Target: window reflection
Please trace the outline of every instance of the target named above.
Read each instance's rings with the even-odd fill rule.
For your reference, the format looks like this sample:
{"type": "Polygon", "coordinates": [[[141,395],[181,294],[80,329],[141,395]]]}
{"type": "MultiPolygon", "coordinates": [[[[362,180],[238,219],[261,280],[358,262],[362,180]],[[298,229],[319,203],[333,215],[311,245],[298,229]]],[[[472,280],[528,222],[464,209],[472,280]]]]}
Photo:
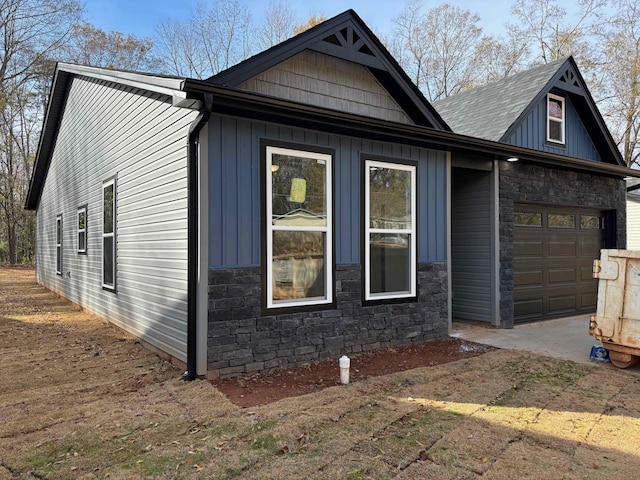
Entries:
{"type": "Polygon", "coordinates": [[[287,300],[318,297],[324,297],[326,292],[324,265],[325,237],[324,232],[273,231],[273,280],[273,300],[287,300]]]}
{"type": "Polygon", "coordinates": [[[307,225],[326,226],[326,221],[326,160],[306,158],[289,155],[273,154],[272,159],[272,171],[272,219],[273,225],[307,225]]]}
{"type": "Polygon", "coordinates": [[[370,189],[370,228],[393,229],[411,229],[411,172],[407,171],[380,167],[370,167],[369,171],[370,189]]]}
{"type": "Polygon", "coordinates": [[[370,280],[371,294],[387,292],[410,292],[411,259],[410,248],[410,234],[401,234],[377,233],[370,236],[370,263],[371,267],[370,280]]]}

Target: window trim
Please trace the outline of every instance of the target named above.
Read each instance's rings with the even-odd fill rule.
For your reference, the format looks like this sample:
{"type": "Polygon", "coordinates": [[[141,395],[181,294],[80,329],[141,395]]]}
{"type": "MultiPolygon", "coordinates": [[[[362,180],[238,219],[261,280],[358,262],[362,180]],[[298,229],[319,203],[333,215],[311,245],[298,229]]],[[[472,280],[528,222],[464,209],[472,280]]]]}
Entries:
{"type": "Polygon", "coordinates": [[[263,140],[261,144],[262,160],[262,183],[264,204],[263,213],[263,226],[262,231],[264,235],[263,248],[264,265],[263,270],[263,309],[271,314],[281,310],[285,312],[296,311],[311,311],[335,307],[335,251],[334,204],[333,200],[334,190],[334,170],[335,150],[318,147],[263,140]],[[272,157],[274,153],[314,159],[322,159],[326,161],[326,169],[325,184],[327,221],[325,227],[315,226],[273,226],[272,221],[272,157]],[[320,231],[325,233],[325,296],[291,301],[273,301],[273,231],[320,231]]]}
{"type": "Polygon", "coordinates": [[[418,203],[417,180],[417,164],[377,159],[371,156],[367,156],[364,161],[363,174],[363,229],[364,279],[364,302],[372,302],[383,300],[408,300],[417,298],[417,239],[418,233],[417,216],[418,203]],[[370,224],[370,190],[369,167],[380,167],[401,170],[411,172],[411,229],[371,229],[370,224]],[[401,233],[410,235],[410,258],[409,263],[411,268],[409,285],[411,290],[404,292],[378,293],[371,293],[371,264],[370,237],[371,233],[401,233]]]}
{"type": "Polygon", "coordinates": [[[565,98],[548,92],[547,96],[546,113],[547,113],[546,118],[547,122],[546,127],[546,138],[547,142],[549,142],[560,145],[565,145],[565,131],[566,105],[565,98]],[[558,119],[550,115],[550,109],[549,107],[551,99],[560,102],[562,111],[562,118],[558,119]],[[554,139],[550,137],[550,122],[560,123],[561,140],[554,139]]]}
{"type": "Polygon", "coordinates": [[[56,274],[62,276],[63,264],[63,214],[56,215],[56,229],[55,233],[56,243],[56,274]]]}
{"type": "Polygon", "coordinates": [[[87,232],[87,224],[88,226],[87,218],[88,220],[87,213],[87,205],[85,205],[78,207],[76,219],[77,221],[77,254],[87,254],[87,243],[88,239],[87,232]],[[84,213],[84,229],[80,228],[80,213],[84,213]],[[84,232],[84,247],[82,250],[80,247],[80,234],[84,232]]]}
{"type": "Polygon", "coordinates": [[[117,278],[117,270],[116,266],[117,262],[116,251],[116,228],[117,222],[116,218],[117,206],[117,178],[114,176],[104,181],[102,185],[102,205],[101,240],[102,246],[101,250],[102,262],[102,288],[109,291],[116,292],[117,278]],[[104,230],[105,210],[104,211],[105,199],[104,197],[105,189],[113,185],[113,200],[112,225],[113,231],[109,233],[105,234],[104,230]],[[113,284],[109,284],[105,283],[105,277],[104,258],[105,246],[104,239],[109,237],[113,238],[112,247],[112,256],[113,260],[112,271],[113,284]]]}

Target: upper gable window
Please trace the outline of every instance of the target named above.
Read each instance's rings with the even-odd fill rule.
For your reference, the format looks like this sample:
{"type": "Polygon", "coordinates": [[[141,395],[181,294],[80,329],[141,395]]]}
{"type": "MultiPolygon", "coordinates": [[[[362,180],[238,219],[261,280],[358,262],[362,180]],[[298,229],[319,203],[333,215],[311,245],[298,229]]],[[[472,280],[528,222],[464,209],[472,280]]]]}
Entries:
{"type": "Polygon", "coordinates": [[[565,144],[565,102],[564,98],[553,94],[547,94],[547,141],[556,143],[565,144]]]}

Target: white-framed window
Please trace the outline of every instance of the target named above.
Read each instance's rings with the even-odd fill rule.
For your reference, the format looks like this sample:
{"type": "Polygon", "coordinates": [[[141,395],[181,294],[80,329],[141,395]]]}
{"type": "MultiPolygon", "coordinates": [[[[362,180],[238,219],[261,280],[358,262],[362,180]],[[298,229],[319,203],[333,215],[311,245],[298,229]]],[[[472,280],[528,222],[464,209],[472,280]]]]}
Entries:
{"type": "Polygon", "coordinates": [[[272,146],[266,146],[266,153],[266,294],[266,308],[273,308],[328,304],[333,303],[333,234],[332,201],[332,155],[272,146]]]}
{"type": "Polygon", "coordinates": [[[416,296],[416,242],[416,166],[365,160],[365,195],[364,204],[365,210],[364,227],[365,287],[365,300],[390,299],[416,296]]]}
{"type": "Polygon", "coordinates": [[[87,207],[83,206],[78,208],[77,213],[77,253],[87,253],[87,207]]]}
{"type": "Polygon", "coordinates": [[[556,143],[565,144],[565,98],[549,93],[547,96],[547,141],[556,143]]]}
{"type": "Polygon", "coordinates": [[[63,219],[62,215],[57,215],[56,220],[56,272],[58,275],[62,275],[62,266],[63,244],[63,219]]]}
{"type": "Polygon", "coordinates": [[[116,250],[115,233],[116,211],[116,183],[115,178],[111,178],[103,183],[102,192],[103,217],[102,226],[102,255],[103,259],[102,280],[102,285],[104,289],[115,290],[116,282],[116,250]]]}

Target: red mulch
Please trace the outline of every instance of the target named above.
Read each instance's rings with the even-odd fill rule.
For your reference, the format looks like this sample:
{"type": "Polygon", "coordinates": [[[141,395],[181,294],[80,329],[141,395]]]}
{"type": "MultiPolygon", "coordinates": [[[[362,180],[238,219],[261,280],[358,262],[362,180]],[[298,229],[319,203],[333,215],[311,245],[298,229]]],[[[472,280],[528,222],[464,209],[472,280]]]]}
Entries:
{"type": "MultiPolygon", "coordinates": [[[[231,378],[215,380],[211,382],[234,403],[242,407],[250,407],[267,404],[281,399],[315,392],[340,383],[340,371],[337,357],[326,360],[297,367],[279,369],[231,378]]],[[[495,348],[453,338],[448,338],[424,343],[383,349],[351,355],[350,382],[356,382],[374,376],[378,376],[419,367],[427,367],[483,354],[495,348]]]]}

